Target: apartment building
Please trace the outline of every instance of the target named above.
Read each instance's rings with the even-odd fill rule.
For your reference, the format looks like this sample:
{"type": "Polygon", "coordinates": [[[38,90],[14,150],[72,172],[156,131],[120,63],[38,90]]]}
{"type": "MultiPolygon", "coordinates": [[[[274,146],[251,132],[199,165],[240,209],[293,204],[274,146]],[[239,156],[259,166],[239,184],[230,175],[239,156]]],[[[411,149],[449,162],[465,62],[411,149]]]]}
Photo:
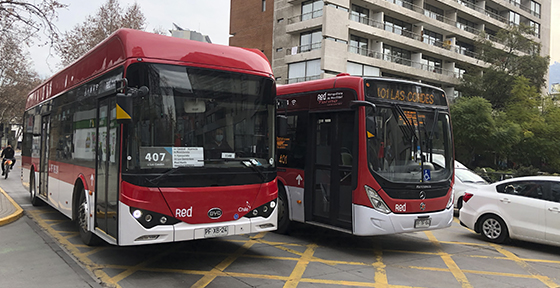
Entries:
{"type": "MultiPolygon", "coordinates": [[[[499,48],[505,47],[494,37],[498,31],[512,25],[526,24],[534,28],[534,35],[527,36],[542,44],[541,55],[549,55],[550,45],[550,0],[311,0],[274,0],[273,29],[262,29],[262,33],[272,33],[271,63],[278,82],[282,84],[336,76],[339,72],[353,75],[397,77],[431,84],[444,88],[449,95],[453,95],[462,75],[472,67],[483,67],[488,64],[480,60],[474,45],[475,38],[483,34],[499,48]]],[[[240,1],[232,0],[232,11],[235,5],[262,5],[265,1],[248,0],[240,1]]],[[[239,42],[234,42],[236,46],[249,47],[239,42]]],[[[232,12],[231,22],[238,21],[232,12]]],[[[237,34],[229,40],[232,45],[237,34]]],[[[253,27],[260,25],[253,22],[253,27]]]]}

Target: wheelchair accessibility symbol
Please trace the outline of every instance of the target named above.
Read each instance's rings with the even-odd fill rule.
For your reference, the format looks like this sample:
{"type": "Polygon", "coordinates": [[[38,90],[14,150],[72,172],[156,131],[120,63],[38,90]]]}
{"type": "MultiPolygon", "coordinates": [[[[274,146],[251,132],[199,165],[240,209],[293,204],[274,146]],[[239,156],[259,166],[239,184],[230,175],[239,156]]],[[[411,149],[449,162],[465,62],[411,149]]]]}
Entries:
{"type": "Polygon", "coordinates": [[[423,175],[424,182],[425,181],[430,181],[431,179],[431,170],[429,169],[425,169],[423,175]]]}

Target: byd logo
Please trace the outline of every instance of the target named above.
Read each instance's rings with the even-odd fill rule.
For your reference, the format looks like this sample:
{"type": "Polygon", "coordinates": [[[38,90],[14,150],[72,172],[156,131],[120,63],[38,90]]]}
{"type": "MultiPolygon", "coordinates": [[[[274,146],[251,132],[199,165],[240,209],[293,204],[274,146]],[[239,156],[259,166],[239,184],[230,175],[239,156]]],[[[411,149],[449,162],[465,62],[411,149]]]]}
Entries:
{"type": "Polygon", "coordinates": [[[326,101],[327,99],[327,92],[326,92],[322,94],[318,94],[317,96],[317,100],[320,101],[326,101]]]}
{"type": "Polygon", "coordinates": [[[208,213],[207,212],[209,218],[213,219],[217,219],[221,217],[223,213],[221,209],[219,208],[213,208],[209,210],[208,213]]]}

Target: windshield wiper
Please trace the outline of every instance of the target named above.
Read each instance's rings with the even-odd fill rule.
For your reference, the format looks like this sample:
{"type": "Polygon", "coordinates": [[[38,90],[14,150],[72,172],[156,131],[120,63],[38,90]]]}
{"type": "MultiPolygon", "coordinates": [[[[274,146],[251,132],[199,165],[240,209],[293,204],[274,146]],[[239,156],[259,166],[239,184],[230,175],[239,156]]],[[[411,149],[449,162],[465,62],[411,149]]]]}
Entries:
{"type": "Polygon", "coordinates": [[[400,116],[401,117],[408,131],[403,131],[403,133],[407,139],[416,138],[414,139],[418,140],[418,136],[417,136],[413,126],[401,107],[400,106],[395,104],[394,106],[393,104],[393,111],[396,111],[399,117],[400,116]],[[410,133],[405,133],[408,132],[410,133]]]}
{"type": "Polygon", "coordinates": [[[145,179],[149,182],[154,185],[157,185],[161,180],[166,178],[173,173],[179,169],[179,167],[175,168],[173,168],[158,176],[152,179],[145,179]]]}
{"type": "Polygon", "coordinates": [[[429,142],[428,140],[429,146],[429,152],[430,162],[434,161],[433,160],[433,140],[439,116],[439,110],[436,109],[434,115],[434,121],[431,129],[429,135],[429,142]]]}
{"type": "Polygon", "coordinates": [[[266,175],[257,167],[260,163],[255,159],[251,158],[222,158],[220,159],[214,159],[204,160],[205,164],[207,162],[224,162],[237,161],[245,166],[250,168],[259,174],[259,175],[263,182],[267,181],[266,180],[266,175]]]}

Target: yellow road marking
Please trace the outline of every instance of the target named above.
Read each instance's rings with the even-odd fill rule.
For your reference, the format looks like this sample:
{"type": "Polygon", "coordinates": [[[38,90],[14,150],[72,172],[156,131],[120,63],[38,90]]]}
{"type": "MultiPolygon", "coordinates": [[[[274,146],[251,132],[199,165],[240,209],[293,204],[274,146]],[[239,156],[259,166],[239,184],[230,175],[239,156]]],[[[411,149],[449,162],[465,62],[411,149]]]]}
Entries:
{"type": "Polygon", "coordinates": [[[236,259],[240,257],[251,247],[259,241],[256,240],[263,238],[266,232],[262,232],[253,237],[242,246],[211,270],[213,272],[218,274],[214,275],[209,275],[207,274],[194,284],[190,287],[205,287],[213,281],[218,275],[225,276],[223,272],[226,268],[232,264],[236,259]]]}
{"type": "Polygon", "coordinates": [[[286,288],[294,288],[298,285],[301,280],[304,273],[318,245],[314,243],[307,245],[307,248],[298,261],[291,274],[283,287],[286,288]]]}
{"type": "Polygon", "coordinates": [[[409,266],[404,268],[432,271],[451,272],[463,287],[471,287],[466,278],[465,273],[473,274],[522,278],[529,278],[538,279],[549,287],[558,287],[549,277],[541,275],[525,262],[534,262],[556,264],[560,264],[560,261],[532,259],[523,259],[497,245],[474,243],[438,241],[431,232],[425,232],[429,240],[437,246],[439,251],[435,253],[427,252],[382,249],[376,245],[373,249],[360,249],[374,252],[375,262],[371,263],[339,261],[321,259],[313,256],[318,245],[314,244],[307,245],[307,249],[303,253],[284,246],[294,246],[299,247],[304,245],[291,243],[266,241],[262,239],[264,232],[247,241],[241,240],[223,240],[227,241],[245,243],[233,254],[198,252],[192,252],[199,254],[228,255],[228,257],[210,271],[201,271],[146,267],[147,262],[154,261],[169,252],[162,252],[155,258],[151,258],[135,266],[96,264],[87,257],[107,249],[113,249],[112,246],[93,248],[85,245],[73,244],[68,241],[69,235],[61,235],[61,233],[72,233],[77,236],[76,231],[59,231],[52,227],[63,221],[45,219],[41,218],[41,214],[52,213],[59,213],[42,209],[28,211],[30,215],[51,235],[101,281],[110,286],[120,287],[115,280],[124,279],[136,271],[150,271],[189,274],[203,276],[195,287],[204,287],[211,283],[218,276],[226,277],[268,279],[286,281],[285,287],[295,287],[300,283],[310,283],[320,285],[334,285],[364,287],[408,287],[410,286],[389,285],[385,270],[386,266],[383,262],[383,252],[392,252],[431,255],[440,255],[448,268],[436,268],[409,266]],[[530,274],[520,274],[480,271],[474,270],[460,270],[450,255],[441,250],[441,243],[478,246],[491,246],[506,257],[497,257],[474,255],[463,255],[467,257],[474,257],[514,261],[523,267],[530,274]],[[310,262],[322,263],[333,265],[341,264],[345,265],[368,266],[375,268],[374,283],[368,282],[316,279],[302,277],[310,262]],[[240,257],[298,261],[290,276],[283,276],[260,274],[223,272],[229,266],[240,257]],[[264,243],[301,257],[282,257],[244,254],[256,243],[264,243]],[[107,268],[122,269],[127,271],[111,278],[102,270],[107,268]],[[90,248],[83,253],[77,248],[90,248]]]}
{"type": "Polygon", "coordinates": [[[433,234],[433,233],[429,231],[424,231],[430,241],[436,246],[439,251],[438,253],[455,278],[460,283],[462,287],[472,287],[468,280],[466,276],[454,261],[451,256],[451,255],[443,251],[440,243],[433,234]]]}
{"type": "Polygon", "coordinates": [[[559,285],[557,284],[548,277],[541,274],[535,269],[529,265],[515,254],[511,252],[506,250],[501,246],[496,244],[492,244],[491,246],[493,247],[499,252],[505,256],[509,259],[515,262],[534,277],[549,287],[559,287],[559,285]]]}
{"type": "Polygon", "coordinates": [[[383,261],[383,250],[380,244],[376,242],[374,246],[374,252],[376,260],[377,261],[371,265],[376,269],[375,272],[374,280],[376,284],[380,285],[385,288],[388,284],[388,280],[385,268],[386,268],[386,266],[383,261]]]}

